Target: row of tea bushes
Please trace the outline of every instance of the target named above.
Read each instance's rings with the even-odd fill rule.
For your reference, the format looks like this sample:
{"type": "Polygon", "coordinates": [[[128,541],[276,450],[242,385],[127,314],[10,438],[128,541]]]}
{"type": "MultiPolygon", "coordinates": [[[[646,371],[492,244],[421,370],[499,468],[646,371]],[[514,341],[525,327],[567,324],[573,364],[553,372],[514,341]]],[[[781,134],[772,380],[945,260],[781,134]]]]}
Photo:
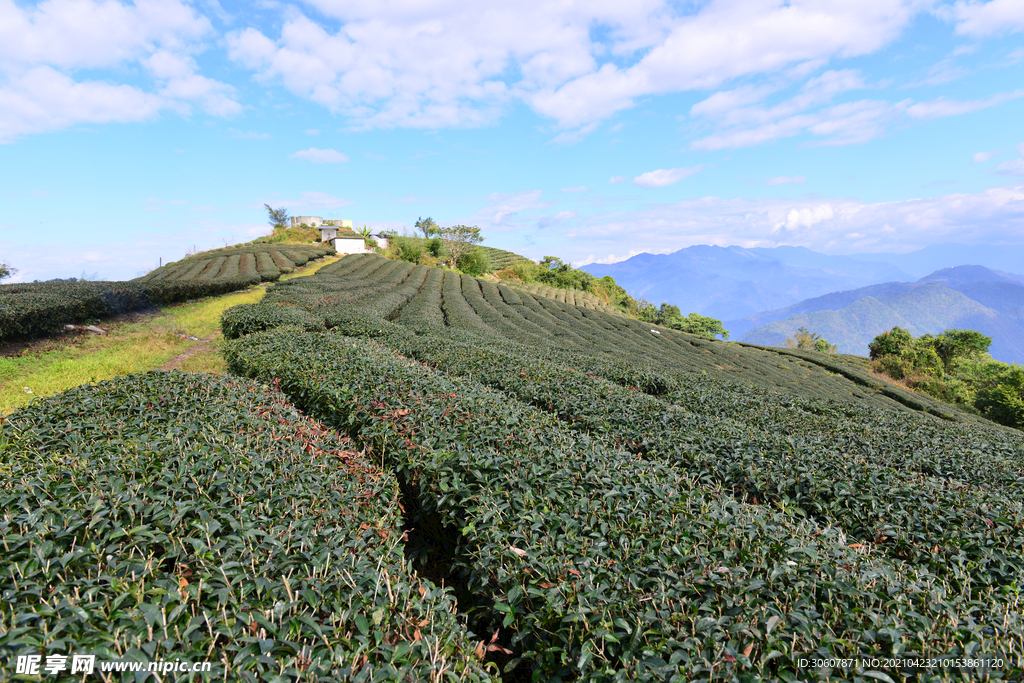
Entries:
{"type": "Polygon", "coordinates": [[[17,655],[95,654],[99,660],[214,662],[204,680],[263,681],[490,681],[473,650],[480,648],[457,619],[451,593],[409,573],[401,548],[403,532],[397,480],[353,450],[354,444],[298,412],[279,394],[244,379],[154,372],[83,387],[33,403],[0,422],[0,499],[4,513],[0,526],[5,553],[0,569],[0,659],[12,668],[17,655]]]}
{"type": "Polygon", "coordinates": [[[136,280],[144,282],[168,282],[197,280],[208,281],[241,278],[253,279],[256,283],[262,281],[275,281],[283,274],[287,274],[310,261],[335,252],[328,244],[244,244],[199,253],[176,262],[172,262],[136,280]]]}
{"type": "Polygon", "coordinates": [[[213,281],[189,280],[169,282],[104,282],[100,281],[54,282],[0,285],[0,340],[45,336],[60,331],[66,324],[76,324],[115,314],[222,294],[247,288],[259,280],[238,278],[213,281]]]}
{"type": "MultiPolygon", "coordinates": [[[[988,447],[971,449],[971,441],[951,425],[905,422],[900,430],[880,429],[880,434],[864,434],[850,421],[813,424],[804,419],[795,424],[788,413],[765,415],[754,428],[734,419],[687,412],[670,403],[561,364],[545,361],[528,349],[490,339],[457,341],[452,333],[401,335],[398,330],[383,339],[394,349],[449,374],[467,377],[548,411],[573,428],[621,445],[634,453],[677,467],[699,480],[719,484],[741,499],[767,502],[843,529],[853,543],[874,544],[877,551],[950,578],[952,588],[978,599],[993,587],[1010,585],[1024,574],[1024,479],[1020,479],[1022,461],[1011,452],[1021,441],[993,429],[988,447]],[[931,427],[926,441],[920,427],[931,427]]],[[[892,414],[861,416],[885,426],[892,414]]],[[[725,391],[715,397],[714,404],[733,401],[725,391]]]]}
{"type": "MultiPolygon", "coordinates": [[[[422,517],[413,524],[448,530],[438,544],[456,548],[439,561],[452,562],[478,597],[472,618],[489,619],[515,635],[501,644],[532,666],[534,680],[793,680],[828,675],[800,667],[800,659],[864,655],[905,657],[981,653],[1011,657],[1022,636],[1020,615],[1011,593],[963,594],[928,569],[852,544],[839,527],[822,525],[785,507],[737,501],[727,489],[682,472],[658,458],[643,457],[603,437],[568,428],[568,424],[505,393],[432,370],[381,345],[333,333],[308,333],[294,327],[282,327],[232,341],[226,353],[233,372],[277,383],[301,408],[373,446],[416,492],[422,517]]],[[[992,673],[995,678],[1023,673],[1012,666],[992,673]]],[[[382,340],[396,336],[381,320],[382,340]]],[[[870,678],[872,671],[845,673],[870,678]]],[[[919,680],[933,680],[924,669],[919,680]]]]}

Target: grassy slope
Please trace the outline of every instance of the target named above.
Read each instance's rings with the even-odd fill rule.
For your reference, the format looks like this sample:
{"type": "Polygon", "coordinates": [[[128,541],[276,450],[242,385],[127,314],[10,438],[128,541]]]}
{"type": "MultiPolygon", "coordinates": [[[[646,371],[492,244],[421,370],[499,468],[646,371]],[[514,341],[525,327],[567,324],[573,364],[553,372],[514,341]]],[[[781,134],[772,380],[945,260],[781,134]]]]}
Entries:
{"type": "MultiPolygon", "coordinates": [[[[260,301],[266,289],[254,288],[248,291],[165,307],[152,315],[129,316],[127,320],[109,325],[99,323],[108,334],[54,338],[37,343],[18,356],[0,356],[0,415],[30,403],[33,398],[52,395],[80,385],[128,374],[156,369],[205,340],[212,341],[201,353],[192,355],[176,369],[223,374],[226,369],[219,351],[219,325],[221,313],[232,306],[260,301]],[[200,341],[184,339],[180,334],[198,337],[200,341]]],[[[324,258],[282,278],[307,277],[337,258],[324,258]]]]}

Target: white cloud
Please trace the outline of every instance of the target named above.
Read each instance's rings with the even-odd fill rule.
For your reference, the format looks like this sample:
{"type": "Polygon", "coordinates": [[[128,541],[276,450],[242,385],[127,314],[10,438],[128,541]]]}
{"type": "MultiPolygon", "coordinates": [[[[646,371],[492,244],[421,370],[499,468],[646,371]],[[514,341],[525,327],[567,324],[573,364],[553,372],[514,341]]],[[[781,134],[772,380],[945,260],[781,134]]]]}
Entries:
{"type": "Polygon", "coordinates": [[[1016,147],[1022,158],[1002,163],[997,166],[997,171],[1005,175],[1024,176],[1024,143],[1021,143],[1016,147]]]}
{"type": "Polygon", "coordinates": [[[46,0],[34,6],[20,7],[11,0],[0,0],[0,81],[5,83],[0,89],[0,143],[23,135],[59,129],[81,123],[89,124],[149,120],[164,108],[187,114],[193,104],[214,116],[232,116],[241,110],[229,85],[199,75],[191,54],[201,49],[200,41],[212,33],[210,22],[181,0],[139,0],[132,5],[110,0],[46,0]],[[112,69],[111,74],[123,79],[122,72],[138,71],[137,66],[152,77],[152,91],[139,86],[94,79],[77,81],[73,72],[85,69],[112,69]]]}
{"type": "Polygon", "coordinates": [[[632,106],[636,98],[647,95],[714,87],[740,76],[780,72],[787,67],[839,57],[849,57],[871,53],[896,38],[922,5],[918,3],[889,0],[867,3],[811,3],[771,1],[745,2],[714,0],[702,6],[695,15],[680,18],[667,38],[650,49],[637,63],[623,68],[606,62],[597,71],[575,78],[555,91],[538,93],[532,100],[535,109],[567,126],[581,125],[632,106]]]}
{"type": "Polygon", "coordinates": [[[974,163],[982,163],[986,162],[992,158],[997,152],[979,152],[972,155],[972,159],[974,163]]]}
{"type": "Polygon", "coordinates": [[[812,204],[794,206],[792,199],[707,197],[672,203],[651,205],[639,211],[613,212],[577,218],[572,232],[573,238],[563,248],[563,258],[577,260],[593,253],[624,254],[633,250],[670,252],[696,244],[755,246],[797,245],[829,253],[912,251],[936,243],[1000,244],[1024,242],[1024,185],[996,188],[973,194],[960,193],[930,198],[868,204],[854,199],[826,198],[812,204]]]}
{"type": "Polygon", "coordinates": [[[578,214],[576,211],[568,210],[563,210],[552,216],[541,216],[537,222],[538,227],[543,228],[576,218],[578,214]]]}
{"type": "Polygon", "coordinates": [[[227,35],[229,56],[254,72],[261,81],[281,82],[289,90],[350,118],[354,126],[366,128],[467,126],[488,124],[519,100],[566,129],[554,141],[570,144],[590,132],[593,124],[633,105],[638,97],[716,87],[738,77],[784,72],[802,79],[832,59],[870,54],[896,39],[917,13],[930,5],[929,0],[876,0],[864,3],[757,0],[750,2],[727,0],[677,4],[661,0],[640,0],[633,3],[527,0],[513,4],[493,2],[461,3],[448,0],[387,0],[371,4],[340,0],[308,0],[324,20],[315,20],[292,7],[278,36],[269,36],[252,27],[227,35]]]}
{"type": "Polygon", "coordinates": [[[91,124],[136,122],[153,119],[166,104],[162,98],[131,86],[92,81],[77,82],[50,67],[42,66],[30,69],[19,77],[10,79],[6,85],[0,88],[0,142],[10,141],[22,135],[60,129],[80,123],[91,124]]]}
{"type": "Polygon", "coordinates": [[[574,130],[561,133],[551,140],[551,144],[568,145],[576,144],[581,141],[596,129],[599,123],[593,122],[574,130]]]}
{"type": "Polygon", "coordinates": [[[779,176],[770,178],[765,181],[765,186],[776,186],[788,184],[805,184],[807,181],[803,175],[789,177],[779,176]]]}
{"type": "Polygon", "coordinates": [[[314,147],[306,150],[302,150],[289,155],[289,158],[293,158],[307,161],[318,164],[326,164],[343,163],[349,161],[349,157],[343,153],[337,151],[333,149],[319,149],[314,147]]]}
{"type": "Polygon", "coordinates": [[[567,193],[577,193],[586,191],[589,189],[585,186],[580,186],[576,187],[562,188],[560,192],[567,193]]]}
{"type": "Polygon", "coordinates": [[[810,228],[817,224],[835,218],[835,212],[831,204],[824,204],[815,207],[793,208],[788,212],[784,221],[779,221],[776,225],[774,232],[783,229],[790,232],[796,231],[805,228],[810,228]]]}
{"type": "Polygon", "coordinates": [[[319,135],[321,131],[318,129],[308,129],[304,132],[308,135],[315,136],[319,135]]]}
{"type": "Polygon", "coordinates": [[[1002,33],[1009,33],[1024,30],[1024,4],[1017,0],[992,0],[988,2],[980,2],[973,0],[966,2],[961,0],[950,10],[944,10],[943,14],[956,21],[956,30],[958,34],[980,37],[1002,33]]]}
{"type": "Polygon", "coordinates": [[[489,204],[477,214],[482,218],[484,223],[494,227],[501,227],[509,225],[512,218],[524,211],[547,208],[551,205],[541,201],[543,193],[539,190],[506,194],[494,193],[488,196],[489,204]]]}
{"type": "Polygon", "coordinates": [[[941,97],[931,101],[912,105],[907,108],[907,113],[914,118],[935,118],[959,115],[976,111],[998,105],[1024,96],[1024,89],[1020,89],[1007,93],[999,93],[983,100],[969,100],[965,101],[951,100],[941,97]]]}
{"type": "Polygon", "coordinates": [[[645,188],[659,188],[674,184],[679,181],[700,171],[704,167],[701,165],[692,167],[665,169],[660,169],[644,173],[634,178],[633,184],[645,188]]]}
{"type": "Polygon", "coordinates": [[[609,178],[609,183],[614,184],[620,183],[626,180],[628,176],[621,175],[617,176],[613,176],[609,178]]]}

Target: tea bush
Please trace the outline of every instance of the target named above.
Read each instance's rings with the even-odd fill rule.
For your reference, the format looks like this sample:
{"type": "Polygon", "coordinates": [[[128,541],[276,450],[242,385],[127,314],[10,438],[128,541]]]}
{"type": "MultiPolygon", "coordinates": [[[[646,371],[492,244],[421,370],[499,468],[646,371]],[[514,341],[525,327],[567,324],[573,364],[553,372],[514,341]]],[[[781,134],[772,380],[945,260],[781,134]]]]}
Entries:
{"type": "MultiPolygon", "coordinates": [[[[720,342],[671,330],[652,335],[650,325],[453,273],[369,256],[349,256],[306,279],[273,285],[259,307],[296,305],[327,325],[326,334],[286,326],[238,338],[226,350],[232,371],[279,385],[302,408],[368,446],[396,472],[417,502],[412,522],[433,534],[434,555],[420,556],[424,566],[449,566],[473,597],[461,607],[472,623],[508,630],[512,638],[501,641],[537,680],[803,680],[831,675],[798,667],[799,658],[986,653],[1006,658],[991,678],[1012,680],[1024,675],[1018,656],[1024,642],[1018,593],[1024,568],[1024,436],[884,382],[838,356],[720,342]]],[[[884,670],[891,679],[945,680],[960,673],[910,668],[884,670]]],[[[831,674],[864,680],[877,673],[850,668],[831,674]]]]}
{"type": "Polygon", "coordinates": [[[254,284],[253,279],[236,278],[215,280],[198,279],[157,282],[105,282],[99,281],[53,282],[0,285],[0,341],[16,338],[31,338],[52,334],[62,329],[65,325],[86,322],[97,318],[130,311],[232,292],[254,284]]]}
{"type": "Polygon", "coordinates": [[[244,379],[154,372],[83,387],[32,404],[0,422],[0,497],[4,512],[0,525],[6,557],[0,568],[0,657],[12,667],[17,654],[93,653],[101,660],[213,660],[213,671],[197,676],[205,680],[293,681],[492,681],[472,651],[478,646],[457,619],[452,594],[410,573],[402,553],[402,524],[397,480],[353,450],[353,443],[298,413],[281,395],[244,379]]]}

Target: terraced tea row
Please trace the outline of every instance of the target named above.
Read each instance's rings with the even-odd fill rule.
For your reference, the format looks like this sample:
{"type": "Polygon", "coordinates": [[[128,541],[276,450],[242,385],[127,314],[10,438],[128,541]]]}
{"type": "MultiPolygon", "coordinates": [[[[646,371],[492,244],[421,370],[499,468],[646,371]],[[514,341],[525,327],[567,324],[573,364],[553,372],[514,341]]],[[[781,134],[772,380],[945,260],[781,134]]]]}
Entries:
{"type": "MultiPolygon", "coordinates": [[[[475,591],[474,619],[512,627],[516,638],[504,644],[533,666],[540,679],[790,678],[815,675],[797,666],[800,656],[1000,654],[1009,662],[994,678],[1024,675],[1017,657],[1024,643],[1016,586],[1022,581],[1024,436],[981,420],[940,410],[909,396],[876,392],[855,366],[831,374],[819,359],[703,340],[451,273],[368,257],[346,257],[307,282],[275,285],[260,305],[224,315],[225,332],[243,312],[249,329],[275,328],[234,341],[229,354],[234,370],[267,381],[276,378],[301,407],[368,443],[415,488],[423,527],[438,529],[434,516],[449,526],[446,557],[475,591]],[[303,327],[281,326],[283,310],[303,317],[303,327]]],[[[921,670],[919,681],[946,674],[921,670]]]]}
{"type": "Polygon", "coordinates": [[[166,281],[190,281],[211,282],[241,279],[253,284],[263,281],[276,281],[281,275],[293,272],[295,268],[334,252],[333,248],[325,244],[248,244],[207,251],[163,266],[138,279],[143,282],[166,281]]]}
{"type": "Polygon", "coordinates": [[[227,293],[248,287],[253,283],[244,279],[224,279],[216,281],[130,282],[51,282],[5,285],[0,286],[0,340],[45,336],[60,331],[65,325],[86,322],[94,319],[135,310],[227,293]]]}
{"type": "Polygon", "coordinates": [[[353,450],[353,443],[300,414],[278,394],[246,380],[172,373],[150,373],[84,387],[35,403],[0,422],[0,499],[5,513],[0,525],[5,551],[0,608],[0,657],[12,667],[18,654],[89,652],[101,660],[214,662],[206,680],[491,681],[479,666],[475,643],[456,618],[451,594],[409,573],[400,547],[403,533],[397,480],[353,450]]]}

